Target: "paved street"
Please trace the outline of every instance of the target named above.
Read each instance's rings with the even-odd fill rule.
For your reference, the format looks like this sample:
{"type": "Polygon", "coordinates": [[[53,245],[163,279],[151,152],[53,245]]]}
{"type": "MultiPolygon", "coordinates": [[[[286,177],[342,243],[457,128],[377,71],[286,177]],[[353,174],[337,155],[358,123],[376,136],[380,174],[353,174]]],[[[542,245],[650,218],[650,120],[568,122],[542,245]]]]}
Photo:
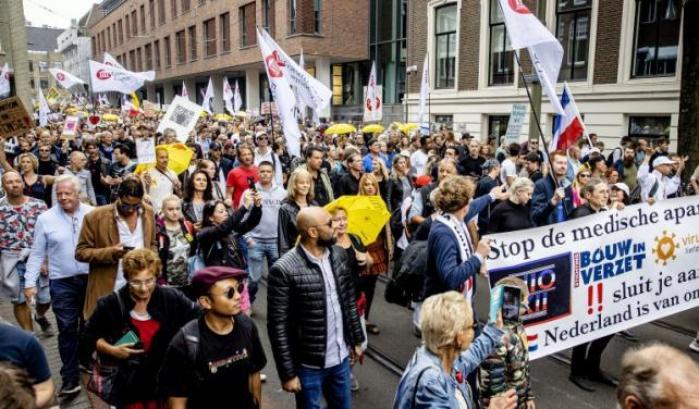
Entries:
{"type": "MultiPolygon", "coordinates": [[[[540,359],[531,363],[531,372],[534,392],[537,397],[537,409],[583,408],[614,408],[614,389],[604,386],[599,386],[596,393],[585,393],[568,382],[568,353],[540,359]]],[[[372,319],[381,329],[381,335],[370,337],[371,353],[402,367],[420,342],[412,333],[410,321],[410,311],[385,302],[383,298],[383,284],[379,283],[372,319]]],[[[373,358],[366,358],[363,366],[355,367],[355,373],[360,383],[361,390],[354,395],[354,407],[361,409],[390,408],[399,376],[373,358]]],[[[696,309],[687,311],[657,323],[639,326],[633,330],[644,342],[661,341],[687,352],[687,345],[691,340],[690,331],[699,327],[699,316],[696,309]]],[[[269,362],[264,371],[269,377],[264,386],[264,408],[291,409],[295,407],[293,397],[282,390],[275,370],[269,343],[266,335],[266,286],[261,286],[258,302],[255,306],[254,318],[258,325],[269,362]]],[[[603,369],[616,376],[623,351],[636,344],[615,336],[603,357],[603,369]]],[[[57,337],[39,338],[47,351],[56,384],[60,386],[59,368],[60,364],[56,343],[57,337]]],[[[73,401],[62,403],[61,408],[81,409],[89,407],[84,393],[73,401]]],[[[0,316],[13,323],[11,307],[4,299],[0,304],[0,316]]],[[[478,291],[477,311],[485,311],[482,291],[478,291]]],[[[695,360],[699,360],[699,354],[690,353],[695,360]]]]}

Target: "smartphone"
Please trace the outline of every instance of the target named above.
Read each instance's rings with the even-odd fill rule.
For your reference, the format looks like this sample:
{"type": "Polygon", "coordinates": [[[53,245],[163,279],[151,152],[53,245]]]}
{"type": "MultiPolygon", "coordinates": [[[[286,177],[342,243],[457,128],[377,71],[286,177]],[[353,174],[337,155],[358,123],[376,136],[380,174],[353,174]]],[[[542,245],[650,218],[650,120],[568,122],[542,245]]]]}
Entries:
{"type": "Polygon", "coordinates": [[[521,300],[521,289],[518,287],[505,285],[507,286],[503,286],[502,299],[502,317],[504,321],[515,322],[519,321],[521,300]]]}
{"type": "Polygon", "coordinates": [[[498,312],[501,310],[503,298],[503,293],[504,289],[502,285],[497,286],[492,288],[490,292],[490,301],[489,318],[489,322],[496,323],[498,316],[498,312]]]}
{"type": "Polygon", "coordinates": [[[126,344],[136,344],[140,342],[140,340],[138,336],[133,330],[130,330],[120,338],[115,344],[115,346],[118,346],[126,344]]]}
{"type": "Polygon", "coordinates": [[[252,176],[248,176],[247,179],[248,184],[249,188],[253,191],[256,191],[256,187],[255,184],[254,179],[252,176]]]}
{"type": "Polygon", "coordinates": [[[135,248],[136,247],[128,246],[122,246],[124,250],[128,252],[134,250],[135,248]]]}

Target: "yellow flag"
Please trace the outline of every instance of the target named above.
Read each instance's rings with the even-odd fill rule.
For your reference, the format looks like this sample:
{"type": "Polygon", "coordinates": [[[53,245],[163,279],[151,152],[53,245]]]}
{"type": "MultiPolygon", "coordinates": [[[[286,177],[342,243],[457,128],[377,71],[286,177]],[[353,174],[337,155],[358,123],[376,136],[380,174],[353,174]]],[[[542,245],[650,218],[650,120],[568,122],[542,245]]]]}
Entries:
{"type": "Polygon", "coordinates": [[[140,105],[139,100],[135,92],[132,92],[131,95],[131,101],[133,109],[133,110],[137,111],[140,109],[140,105]]]}

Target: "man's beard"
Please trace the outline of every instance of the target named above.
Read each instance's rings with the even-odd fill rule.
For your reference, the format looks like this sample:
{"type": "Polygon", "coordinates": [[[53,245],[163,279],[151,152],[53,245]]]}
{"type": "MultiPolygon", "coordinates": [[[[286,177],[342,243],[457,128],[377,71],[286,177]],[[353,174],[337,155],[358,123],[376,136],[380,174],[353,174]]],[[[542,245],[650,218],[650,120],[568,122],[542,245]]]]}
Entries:
{"type": "Polygon", "coordinates": [[[317,243],[318,246],[328,248],[332,246],[336,243],[337,239],[334,235],[327,239],[320,237],[318,238],[317,243]]]}
{"type": "Polygon", "coordinates": [[[635,158],[633,157],[624,157],[623,162],[624,167],[628,168],[632,167],[635,163],[635,158]]]}

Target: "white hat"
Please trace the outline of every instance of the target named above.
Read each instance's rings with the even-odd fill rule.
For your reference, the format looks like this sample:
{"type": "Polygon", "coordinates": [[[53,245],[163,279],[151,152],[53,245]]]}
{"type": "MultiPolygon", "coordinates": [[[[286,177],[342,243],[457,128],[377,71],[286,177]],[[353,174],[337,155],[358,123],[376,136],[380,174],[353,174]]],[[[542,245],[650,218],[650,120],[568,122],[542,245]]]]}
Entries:
{"type": "Polygon", "coordinates": [[[622,191],[627,195],[625,196],[630,196],[630,190],[626,183],[619,182],[621,183],[616,183],[612,185],[612,188],[614,188],[618,189],[622,191]]]}
{"type": "Polygon", "coordinates": [[[678,162],[669,159],[667,156],[657,156],[653,162],[653,166],[654,168],[662,165],[670,165],[675,164],[678,162]]]}

